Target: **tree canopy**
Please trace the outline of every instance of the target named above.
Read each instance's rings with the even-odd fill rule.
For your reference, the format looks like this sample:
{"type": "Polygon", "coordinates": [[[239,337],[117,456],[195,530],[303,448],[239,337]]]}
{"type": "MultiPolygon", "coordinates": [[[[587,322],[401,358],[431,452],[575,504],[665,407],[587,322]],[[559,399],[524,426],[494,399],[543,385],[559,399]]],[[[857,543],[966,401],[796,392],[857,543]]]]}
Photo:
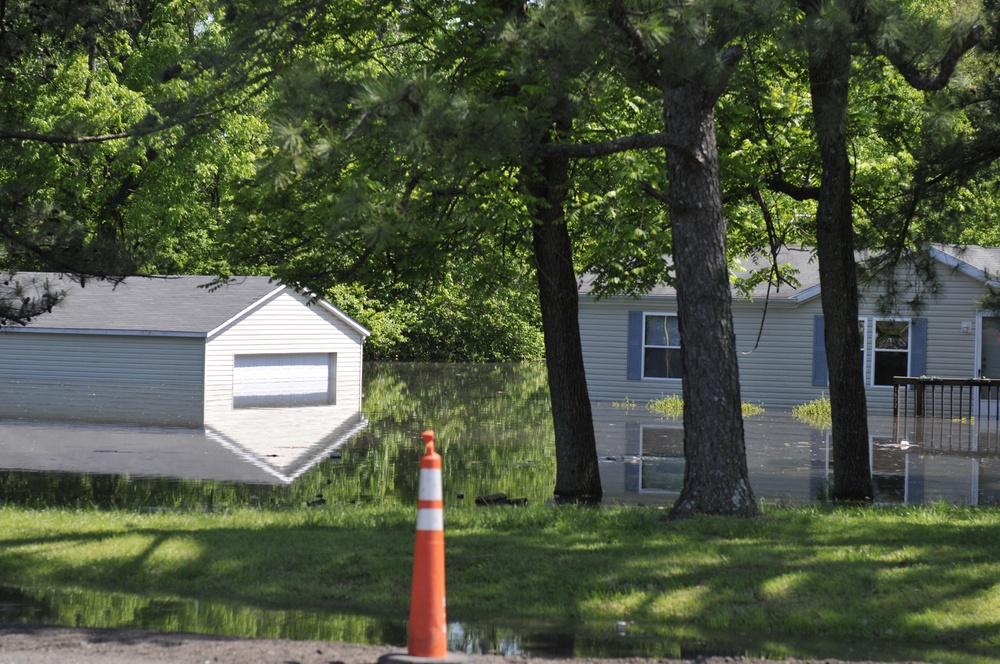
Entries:
{"type": "MultiPolygon", "coordinates": [[[[511,0],[373,3],[356,0],[197,0],[35,0],[0,3],[0,252],[5,270],[51,270],[85,279],[186,272],[270,274],[331,299],[374,330],[372,358],[491,361],[546,356],[557,440],[557,492],[570,498],[601,495],[576,315],[576,278],[590,272],[598,295],[640,293],[663,280],[677,283],[682,324],[705,334],[686,334],[684,390],[692,458],[733,460],[725,496],[740,495],[735,512],[754,513],[746,475],[729,299],[733,257],[802,243],[818,245],[825,292],[856,293],[854,248],[887,249],[890,257],[926,240],[957,241],[991,237],[992,209],[976,200],[996,183],[995,43],[973,54],[982,76],[961,67],[985,35],[961,5],[805,0],[795,3],[712,0],[677,4],[632,0],[522,3],[511,0]]],[[[845,361],[831,363],[834,404],[838,440],[861,441],[864,409],[857,349],[856,303],[837,301],[828,313],[828,353],[845,361]]],[[[0,285],[0,324],[24,322],[56,305],[61,294],[14,277],[0,285]]],[[[861,496],[867,474],[856,446],[834,465],[858,480],[844,495],[861,496]]],[[[795,279],[777,266],[755,277],[780,286],[795,279]]],[[[729,509],[693,498],[693,489],[683,496],[693,512],[729,509]]],[[[691,489],[708,473],[706,465],[690,477],[691,489]]]]}

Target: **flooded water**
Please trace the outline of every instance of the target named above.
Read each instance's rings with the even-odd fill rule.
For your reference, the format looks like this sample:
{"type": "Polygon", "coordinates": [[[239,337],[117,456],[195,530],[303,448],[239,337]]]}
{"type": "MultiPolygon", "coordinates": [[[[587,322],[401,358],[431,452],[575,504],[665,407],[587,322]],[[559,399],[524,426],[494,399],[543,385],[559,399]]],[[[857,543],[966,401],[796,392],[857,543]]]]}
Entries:
{"type": "MultiPolygon", "coordinates": [[[[363,412],[345,412],[334,407],[266,409],[207,414],[204,429],[125,427],[90,423],[0,421],[0,501],[27,506],[90,506],[139,510],[198,509],[243,505],[277,509],[312,501],[415,504],[422,430],[435,428],[444,462],[444,485],[449,509],[473,509],[476,496],[501,493],[533,502],[551,500],[555,471],[553,432],[543,365],[442,365],[372,364],[365,367],[363,412]]],[[[194,631],[243,636],[321,639],[404,645],[406,624],[362,616],[298,611],[267,611],[254,607],[180,600],[169,602],[81,590],[41,591],[0,585],[0,621],[194,631]]],[[[1000,434],[972,422],[871,418],[872,466],[879,502],[914,504],[941,500],[970,505],[1000,504],[1000,434]]],[[[595,403],[594,416],[605,502],[670,505],[683,481],[682,423],[652,414],[642,405],[631,408],[595,403]]],[[[450,627],[451,648],[462,651],[555,656],[677,656],[704,654],[761,654],[764,645],[679,643],[640,625],[454,625],[450,627]]],[[[778,411],[746,419],[747,456],[754,493],[765,502],[806,503],[825,497],[831,472],[829,433],[778,411]]],[[[822,654],[850,658],[831,645],[822,654]]]]}

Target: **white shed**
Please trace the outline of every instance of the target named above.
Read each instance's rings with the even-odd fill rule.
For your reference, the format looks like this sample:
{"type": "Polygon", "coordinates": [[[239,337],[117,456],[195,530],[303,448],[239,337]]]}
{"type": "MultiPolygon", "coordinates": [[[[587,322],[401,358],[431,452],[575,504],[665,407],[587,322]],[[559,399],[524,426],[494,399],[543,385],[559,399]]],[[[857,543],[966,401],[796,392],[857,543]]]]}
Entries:
{"type": "Polygon", "coordinates": [[[338,410],[360,412],[362,348],[369,331],[323,299],[311,303],[309,297],[265,277],[237,277],[215,287],[211,276],[131,278],[116,286],[106,282],[88,281],[84,287],[57,274],[18,273],[14,279],[30,285],[28,294],[46,281],[66,294],[64,303],[26,325],[0,330],[0,417],[43,420],[78,420],[96,422],[186,426],[204,426],[207,414],[254,408],[336,406],[338,410]]]}

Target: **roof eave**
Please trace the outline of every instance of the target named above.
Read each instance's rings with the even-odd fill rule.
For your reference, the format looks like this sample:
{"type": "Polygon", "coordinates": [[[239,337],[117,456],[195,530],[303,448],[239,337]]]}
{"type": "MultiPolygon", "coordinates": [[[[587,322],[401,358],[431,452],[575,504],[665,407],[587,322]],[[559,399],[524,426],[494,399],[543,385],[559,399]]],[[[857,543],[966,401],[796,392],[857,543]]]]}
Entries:
{"type": "Polygon", "coordinates": [[[266,294],[221,324],[209,331],[206,335],[209,338],[214,337],[237,321],[241,319],[251,312],[255,310],[276,297],[288,287],[279,284],[275,289],[266,294]]]}
{"type": "Polygon", "coordinates": [[[173,337],[204,338],[208,335],[204,332],[192,331],[117,329],[75,328],[54,328],[24,327],[7,327],[0,329],[0,333],[20,333],[53,334],[89,335],[100,336],[140,336],[173,337]]]}
{"type": "Polygon", "coordinates": [[[338,308],[322,299],[316,300],[320,306],[335,316],[350,327],[364,339],[371,337],[371,332],[338,308]]]}
{"type": "Polygon", "coordinates": [[[984,283],[990,283],[985,271],[955,257],[941,250],[931,246],[928,250],[929,255],[936,260],[966,275],[984,283]]]}
{"type": "Polygon", "coordinates": [[[793,299],[796,304],[802,304],[820,296],[821,292],[821,288],[820,284],[815,284],[796,293],[793,299]]]}

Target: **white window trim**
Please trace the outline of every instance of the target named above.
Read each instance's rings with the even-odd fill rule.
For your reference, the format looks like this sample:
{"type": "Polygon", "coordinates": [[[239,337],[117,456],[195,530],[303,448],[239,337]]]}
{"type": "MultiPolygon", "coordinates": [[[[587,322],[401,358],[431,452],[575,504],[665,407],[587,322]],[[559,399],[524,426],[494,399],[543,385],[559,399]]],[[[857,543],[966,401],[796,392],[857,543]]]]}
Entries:
{"type": "Polygon", "coordinates": [[[859,322],[862,323],[862,337],[861,341],[862,361],[862,369],[865,385],[869,385],[869,367],[870,363],[868,357],[871,345],[868,340],[873,338],[874,330],[874,325],[869,323],[869,317],[859,317],[859,322]]]}
{"type": "Polygon", "coordinates": [[[890,353],[900,353],[904,351],[878,350],[875,346],[875,339],[877,327],[877,323],[882,321],[907,323],[907,367],[906,375],[910,375],[910,369],[912,361],[913,341],[912,342],[913,324],[913,319],[894,317],[871,317],[871,340],[870,349],[866,354],[866,363],[870,354],[870,361],[866,369],[866,386],[876,389],[893,389],[894,385],[876,385],[875,380],[875,360],[877,352],[890,353]]]}
{"type": "MultiPolygon", "coordinates": [[[[644,380],[680,382],[682,377],[675,377],[647,376],[645,372],[646,362],[646,352],[647,346],[645,337],[646,321],[648,317],[672,317],[678,320],[678,330],[679,328],[679,316],[677,312],[645,312],[644,310],[643,314],[641,334],[642,347],[641,368],[641,379],[644,380]]],[[[680,345],[676,346],[648,346],[654,348],[680,349],[680,345]]]]}

